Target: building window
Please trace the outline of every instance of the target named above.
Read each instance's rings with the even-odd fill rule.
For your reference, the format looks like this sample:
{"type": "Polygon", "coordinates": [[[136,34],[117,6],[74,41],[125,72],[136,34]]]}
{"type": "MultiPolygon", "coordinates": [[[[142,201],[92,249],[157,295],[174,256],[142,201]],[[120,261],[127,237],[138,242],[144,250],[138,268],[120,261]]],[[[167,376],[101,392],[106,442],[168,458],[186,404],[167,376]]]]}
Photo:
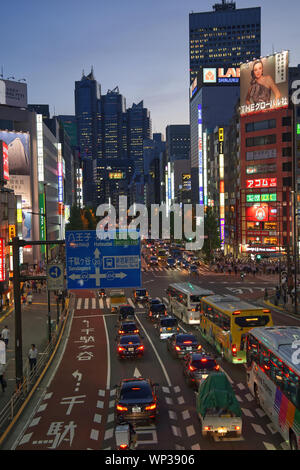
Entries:
{"type": "Polygon", "coordinates": [[[292,148],[290,147],[286,147],[282,149],[282,156],[284,157],[288,157],[292,156],[292,148]]]}
{"type": "Polygon", "coordinates": [[[263,130],[276,128],[276,120],[274,119],[269,119],[271,120],[266,120],[253,122],[247,123],[245,127],[246,131],[247,132],[251,132],[263,130]]]}
{"type": "Polygon", "coordinates": [[[292,177],[286,177],[282,179],[283,183],[283,186],[290,186],[291,188],[292,184],[292,177]]]}
{"type": "Polygon", "coordinates": [[[291,117],[289,116],[287,117],[283,117],[282,120],[282,126],[291,126],[291,117]]]}
{"type": "Polygon", "coordinates": [[[282,166],[282,171],[287,172],[287,171],[290,172],[292,171],[292,163],[290,162],[285,162],[287,163],[283,163],[282,166]]]}
{"type": "Polygon", "coordinates": [[[289,133],[283,133],[282,136],[282,142],[291,142],[292,138],[292,136],[291,132],[287,132],[289,133]]]}
{"type": "Polygon", "coordinates": [[[270,135],[260,136],[248,138],[246,140],[246,147],[260,146],[267,145],[275,144],[276,142],[276,134],[274,134],[270,135]]]}

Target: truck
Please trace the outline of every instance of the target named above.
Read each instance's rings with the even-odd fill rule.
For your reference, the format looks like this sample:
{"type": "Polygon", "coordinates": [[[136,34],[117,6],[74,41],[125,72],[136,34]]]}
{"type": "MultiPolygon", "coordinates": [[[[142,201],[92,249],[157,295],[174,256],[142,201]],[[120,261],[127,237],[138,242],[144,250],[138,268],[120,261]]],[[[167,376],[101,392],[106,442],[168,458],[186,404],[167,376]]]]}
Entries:
{"type": "Polygon", "coordinates": [[[221,436],[234,433],[235,436],[241,436],[242,432],[242,412],[232,387],[226,376],[222,371],[217,373],[211,373],[199,386],[196,398],[196,411],[201,424],[202,436],[206,437],[209,434],[221,436]]]}
{"type": "Polygon", "coordinates": [[[118,313],[119,307],[127,303],[127,300],[125,294],[125,290],[123,289],[110,289],[109,294],[110,300],[110,304],[111,312],[114,313],[118,313]]]}

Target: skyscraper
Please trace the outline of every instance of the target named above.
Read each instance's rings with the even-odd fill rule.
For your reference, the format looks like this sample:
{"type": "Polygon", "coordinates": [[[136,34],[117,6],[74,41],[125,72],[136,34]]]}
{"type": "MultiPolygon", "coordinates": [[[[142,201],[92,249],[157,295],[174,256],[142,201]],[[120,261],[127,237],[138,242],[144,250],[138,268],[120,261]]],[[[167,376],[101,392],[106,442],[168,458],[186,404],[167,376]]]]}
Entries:
{"type": "Polygon", "coordinates": [[[190,58],[190,84],[194,79],[202,66],[219,67],[230,65],[236,67],[246,60],[251,60],[260,57],[261,53],[261,7],[236,9],[236,3],[223,0],[221,4],[215,4],[213,12],[190,13],[189,18],[189,36],[190,58]]]}
{"type": "Polygon", "coordinates": [[[137,104],[133,104],[131,108],[127,109],[128,149],[128,153],[129,157],[134,163],[135,171],[136,175],[144,175],[143,150],[143,139],[151,139],[151,124],[150,113],[148,109],[143,107],[143,100],[141,102],[137,104]]]}
{"type": "Polygon", "coordinates": [[[85,76],[83,72],[81,80],[75,82],[75,111],[77,126],[77,139],[80,150],[80,156],[82,161],[83,181],[83,200],[85,205],[93,205],[95,201],[95,197],[93,173],[93,169],[97,156],[99,110],[99,101],[101,93],[100,86],[95,79],[92,68],[90,75],[85,76]]]}

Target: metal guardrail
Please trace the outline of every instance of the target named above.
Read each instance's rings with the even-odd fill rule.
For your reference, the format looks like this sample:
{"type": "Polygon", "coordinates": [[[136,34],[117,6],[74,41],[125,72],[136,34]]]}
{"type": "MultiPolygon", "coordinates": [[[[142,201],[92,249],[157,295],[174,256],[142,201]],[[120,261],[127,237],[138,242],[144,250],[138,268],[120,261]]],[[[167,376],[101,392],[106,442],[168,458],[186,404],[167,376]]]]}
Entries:
{"type": "Polygon", "coordinates": [[[41,378],[42,373],[44,373],[53,353],[59,342],[63,327],[65,326],[69,311],[69,300],[67,297],[65,308],[60,317],[60,321],[59,323],[52,333],[51,340],[46,347],[38,357],[36,365],[31,371],[28,364],[24,365],[23,382],[0,411],[0,445],[2,441],[3,435],[27,399],[37,383],[41,378]]]}

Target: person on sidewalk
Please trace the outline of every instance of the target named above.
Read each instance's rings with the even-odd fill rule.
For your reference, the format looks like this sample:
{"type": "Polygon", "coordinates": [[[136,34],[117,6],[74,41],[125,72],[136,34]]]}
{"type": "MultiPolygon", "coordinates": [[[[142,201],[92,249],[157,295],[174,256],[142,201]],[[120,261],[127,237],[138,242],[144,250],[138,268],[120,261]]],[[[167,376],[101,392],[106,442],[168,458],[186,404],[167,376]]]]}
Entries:
{"type": "Polygon", "coordinates": [[[30,367],[30,371],[35,370],[36,366],[37,360],[38,351],[35,345],[36,344],[31,344],[31,347],[28,353],[29,363],[30,367]]]}
{"type": "Polygon", "coordinates": [[[5,387],[6,389],[7,385],[6,381],[4,377],[4,373],[6,368],[6,365],[4,364],[0,364],[0,381],[2,388],[2,392],[5,392],[5,387]]]}
{"type": "Polygon", "coordinates": [[[5,325],[1,333],[1,337],[4,342],[5,342],[6,347],[7,349],[10,333],[10,332],[7,325],[5,325]]]}
{"type": "Polygon", "coordinates": [[[27,296],[27,300],[29,305],[31,305],[33,300],[33,296],[31,292],[29,292],[27,296]]]}

